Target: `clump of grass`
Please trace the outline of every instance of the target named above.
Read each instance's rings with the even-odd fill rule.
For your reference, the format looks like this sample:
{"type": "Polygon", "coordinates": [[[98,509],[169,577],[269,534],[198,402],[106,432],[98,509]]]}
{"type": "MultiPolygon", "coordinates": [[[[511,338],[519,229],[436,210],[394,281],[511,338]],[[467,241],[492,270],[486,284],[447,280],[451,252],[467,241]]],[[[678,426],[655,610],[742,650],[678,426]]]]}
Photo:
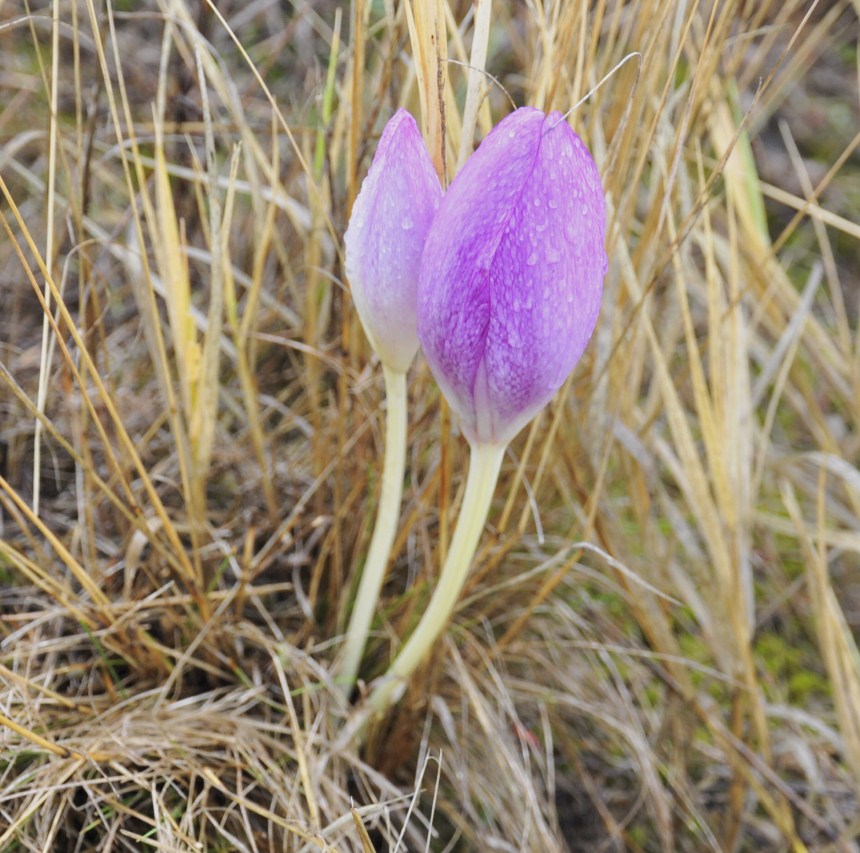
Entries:
{"type": "MultiPolygon", "coordinates": [[[[349,22],[323,4],[158,4],[145,11],[57,1],[22,15],[0,10],[0,262],[4,283],[0,344],[0,840],[2,849],[446,849],[841,849],[853,849],[860,784],[860,672],[855,574],[858,548],[856,227],[843,203],[856,183],[856,80],[857,20],[848,2],[572,4],[353,4],[349,22]],[[449,178],[473,144],[510,108],[499,81],[516,103],[567,110],[632,52],[637,52],[573,114],[607,185],[610,269],[603,315],[584,363],[547,412],[514,442],[456,622],[397,708],[360,748],[343,733],[350,710],[332,678],[345,604],[370,533],[381,460],[381,387],[342,280],[341,233],[383,121],[400,104],[422,113],[429,147],[449,178]],[[832,137],[828,163],[813,159],[787,97],[823,66],[843,88],[838,121],[813,116],[832,137]],[[799,647],[780,667],[778,637],[799,647]],[[798,682],[798,660],[815,678],[798,682]]],[[[427,603],[462,494],[465,453],[423,363],[410,374],[410,471],[391,570],[361,677],[368,683],[383,671],[427,603]]]]}

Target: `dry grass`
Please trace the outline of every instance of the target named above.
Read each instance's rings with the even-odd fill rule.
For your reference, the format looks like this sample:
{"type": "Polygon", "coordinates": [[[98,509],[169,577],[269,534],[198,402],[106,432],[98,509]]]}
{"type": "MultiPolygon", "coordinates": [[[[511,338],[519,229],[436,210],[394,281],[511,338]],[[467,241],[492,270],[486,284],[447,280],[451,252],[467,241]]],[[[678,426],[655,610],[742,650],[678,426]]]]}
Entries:
{"type": "MultiPolygon", "coordinates": [[[[0,330],[0,850],[856,850],[860,832],[860,598],[858,594],[860,409],[857,10],[850,2],[529,2],[523,4],[419,3],[138,3],[0,3],[0,272],[3,291],[0,330]],[[350,712],[328,674],[369,536],[380,464],[381,374],[369,355],[342,279],[340,236],[382,123],[402,103],[421,113],[431,149],[448,171],[510,106],[503,88],[463,63],[486,67],[517,103],[567,110],[630,53],[637,52],[573,114],[606,180],[611,262],[601,323],[584,361],[554,404],[513,444],[465,601],[446,641],[397,709],[360,747],[342,734],[350,712]],[[436,27],[451,59],[437,75],[436,27]]],[[[410,375],[410,472],[394,563],[362,677],[377,676],[417,616],[445,550],[463,483],[465,449],[422,363],[410,375]]]]}

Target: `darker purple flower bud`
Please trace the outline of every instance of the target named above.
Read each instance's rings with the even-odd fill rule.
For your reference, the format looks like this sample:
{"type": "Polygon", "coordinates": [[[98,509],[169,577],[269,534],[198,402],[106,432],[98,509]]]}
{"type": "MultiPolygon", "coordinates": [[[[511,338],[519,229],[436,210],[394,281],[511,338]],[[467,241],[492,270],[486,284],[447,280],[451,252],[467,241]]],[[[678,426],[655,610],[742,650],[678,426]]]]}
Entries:
{"type": "Polygon", "coordinates": [[[419,288],[418,328],[421,344],[438,383],[461,420],[466,437],[473,443],[507,443],[542,408],[563,383],[584,351],[598,318],[607,263],[604,246],[605,206],[600,177],[587,148],[557,111],[548,115],[534,108],[520,108],[494,128],[453,181],[432,224],[423,252],[419,288]]]}
{"type": "Polygon", "coordinates": [[[359,317],[373,347],[385,365],[400,372],[407,370],[418,348],[416,311],[419,264],[426,236],[442,195],[440,183],[414,118],[405,109],[399,109],[384,128],[374,159],[354,204],[344,240],[346,273],[359,317]]]}

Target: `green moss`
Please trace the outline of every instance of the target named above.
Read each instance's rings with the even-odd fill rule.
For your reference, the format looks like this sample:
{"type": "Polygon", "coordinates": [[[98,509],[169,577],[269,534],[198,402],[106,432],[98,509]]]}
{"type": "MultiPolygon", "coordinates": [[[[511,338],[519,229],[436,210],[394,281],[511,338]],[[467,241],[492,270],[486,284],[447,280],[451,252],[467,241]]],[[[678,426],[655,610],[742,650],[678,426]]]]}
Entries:
{"type": "Polygon", "coordinates": [[[784,634],[773,631],[761,634],[756,640],[754,651],[757,665],[761,674],[761,680],[768,698],[800,706],[807,706],[815,700],[827,700],[830,694],[827,679],[820,667],[817,652],[799,630],[786,628],[784,634]]]}

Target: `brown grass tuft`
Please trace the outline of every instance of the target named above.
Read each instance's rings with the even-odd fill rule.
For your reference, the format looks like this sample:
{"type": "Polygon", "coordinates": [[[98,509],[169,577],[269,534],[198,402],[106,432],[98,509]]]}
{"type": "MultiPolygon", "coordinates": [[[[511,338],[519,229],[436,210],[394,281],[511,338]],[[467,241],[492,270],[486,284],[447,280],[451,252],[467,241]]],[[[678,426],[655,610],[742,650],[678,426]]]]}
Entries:
{"type": "MultiPolygon", "coordinates": [[[[857,4],[787,2],[405,3],[212,4],[53,2],[0,5],[0,796],[0,850],[855,850],[860,836],[860,604],[858,274],[857,4]],[[371,731],[364,750],[343,734],[350,713],[329,673],[370,534],[381,458],[381,377],[353,312],[341,265],[341,234],[383,122],[401,104],[417,113],[446,178],[513,101],[565,111],[591,93],[570,119],[593,151],[608,192],[610,268],[601,323],[582,365],[552,405],[512,446],[464,602],[446,640],[393,715],[371,731]]],[[[394,562],[362,673],[366,682],[379,675],[426,602],[461,498],[465,449],[423,363],[410,376],[410,468],[394,562]]]]}

